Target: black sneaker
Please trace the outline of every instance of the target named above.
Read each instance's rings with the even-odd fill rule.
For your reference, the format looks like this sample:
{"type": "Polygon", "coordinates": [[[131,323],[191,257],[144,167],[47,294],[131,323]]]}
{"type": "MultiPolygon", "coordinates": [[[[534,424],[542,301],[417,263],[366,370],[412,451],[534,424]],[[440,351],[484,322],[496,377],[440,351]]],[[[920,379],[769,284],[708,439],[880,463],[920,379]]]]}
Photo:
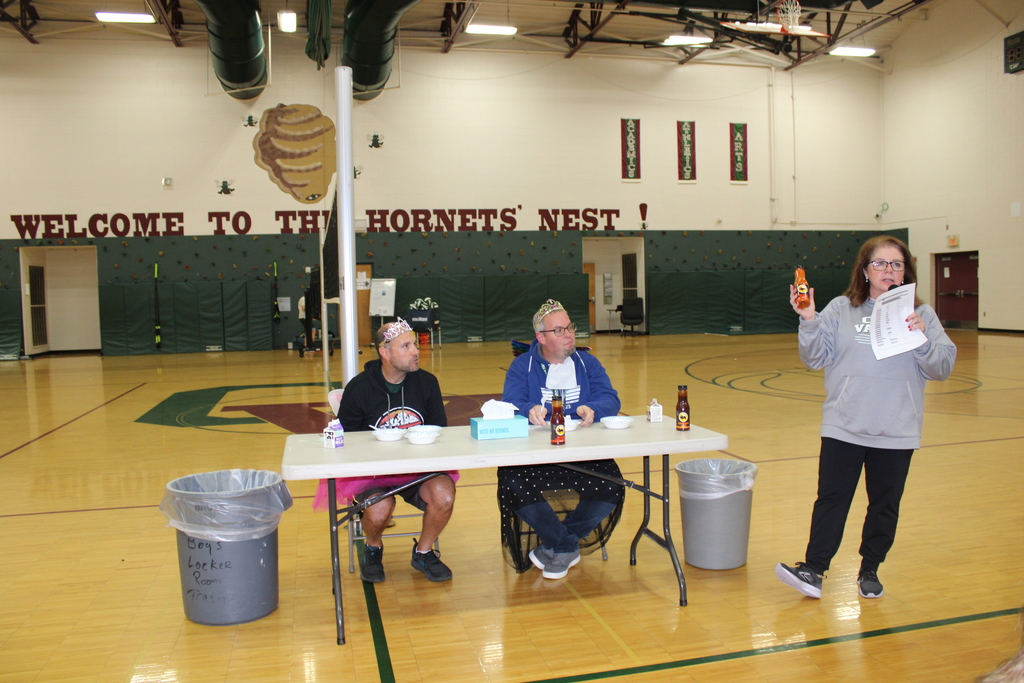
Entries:
{"type": "Polygon", "coordinates": [[[364,550],[360,573],[361,579],[366,582],[377,583],[385,580],[385,575],[382,563],[383,551],[383,547],[377,548],[364,543],[364,550]]]}
{"type": "Polygon", "coordinates": [[[425,575],[427,579],[433,582],[443,582],[452,578],[452,571],[439,559],[439,553],[432,548],[426,553],[418,553],[416,547],[418,542],[415,539],[412,552],[411,566],[420,571],[425,575]]]}
{"type": "Polygon", "coordinates": [[[805,563],[801,562],[794,567],[790,567],[782,563],[778,564],[775,569],[775,573],[778,579],[787,585],[810,597],[820,599],[823,576],[808,568],[805,563]]]}
{"type": "Polygon", "coordinates": [[[884,593],[884,589],[877,576],[877,571],[868,571],[862,570],[858,577],[858,592],[861,597],[868,598],[878,598],[882,597],[884,593]]]}

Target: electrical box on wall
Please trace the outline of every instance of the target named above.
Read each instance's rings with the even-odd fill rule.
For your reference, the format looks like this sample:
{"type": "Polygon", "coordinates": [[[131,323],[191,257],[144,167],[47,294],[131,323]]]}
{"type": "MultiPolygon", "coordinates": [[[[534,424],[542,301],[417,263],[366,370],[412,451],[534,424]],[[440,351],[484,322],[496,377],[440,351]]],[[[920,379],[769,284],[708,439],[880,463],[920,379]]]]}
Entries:
{"type": "Polygon", "coordinates": [[[1021,32],[1004,38],[1004,73],[1019,73],[1024,71],[1024,32],[1021,32]]]}

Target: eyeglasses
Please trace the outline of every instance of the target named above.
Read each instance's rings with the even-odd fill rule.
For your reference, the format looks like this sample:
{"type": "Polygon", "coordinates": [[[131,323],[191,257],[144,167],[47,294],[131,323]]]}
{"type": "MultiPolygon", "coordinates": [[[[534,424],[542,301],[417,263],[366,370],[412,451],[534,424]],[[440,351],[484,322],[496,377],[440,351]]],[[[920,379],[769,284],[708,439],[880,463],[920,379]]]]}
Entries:
{"type": "Polygon", "coordinates": [[[894,272],[902,272],[905,268],[905,262],[901,261],[874,260],[869,263],[875,271],[882,271],[886,270],[887,266],[890,266],[894,272]]]}
{"type": "Polygon", "coordinates": [[[575,334],[578,327],[576,323],[571,323],[565,327],[557,327],[550,330],[541,330],[540,333],[553,333],[555,337],[560,337],[564,336],[567,331],[575,334]]]}

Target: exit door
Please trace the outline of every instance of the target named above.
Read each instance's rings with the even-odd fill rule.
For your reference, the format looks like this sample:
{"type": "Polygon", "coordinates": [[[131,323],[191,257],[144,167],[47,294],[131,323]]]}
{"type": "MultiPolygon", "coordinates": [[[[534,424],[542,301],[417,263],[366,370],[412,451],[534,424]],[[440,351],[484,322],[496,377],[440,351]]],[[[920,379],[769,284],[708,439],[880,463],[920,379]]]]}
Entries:
{"type": "Polygon", "coordinates": [[[953,328],[978,329],[978,266],[979,260],[978,251],[937,254],[935,263],[937,302],[937,314],[944,327],[953,328]]]}

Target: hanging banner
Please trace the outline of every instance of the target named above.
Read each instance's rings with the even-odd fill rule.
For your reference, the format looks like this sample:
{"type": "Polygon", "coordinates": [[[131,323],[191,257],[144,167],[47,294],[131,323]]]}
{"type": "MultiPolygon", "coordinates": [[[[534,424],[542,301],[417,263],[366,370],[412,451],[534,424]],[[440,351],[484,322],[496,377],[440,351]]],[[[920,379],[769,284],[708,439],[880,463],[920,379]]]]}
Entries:
{"type": "Polygon", "coordinates": [[[621,119],[621,157],[622,179],[638,181],[641,179],[640,152],[640,119],[621,119]]]}
{"type": "Polygon", "coordinates": [[[747,124],[743,123],[730,123],[731,174],[730,178],[732,182],[748,182],[747,134],[747,124]]]}
{"type": "Polygon", "coordinates": [[[695,121],[677,121],[678,181],[683,182],[695,182],[697,178],[695,143],[695,121]]]}

